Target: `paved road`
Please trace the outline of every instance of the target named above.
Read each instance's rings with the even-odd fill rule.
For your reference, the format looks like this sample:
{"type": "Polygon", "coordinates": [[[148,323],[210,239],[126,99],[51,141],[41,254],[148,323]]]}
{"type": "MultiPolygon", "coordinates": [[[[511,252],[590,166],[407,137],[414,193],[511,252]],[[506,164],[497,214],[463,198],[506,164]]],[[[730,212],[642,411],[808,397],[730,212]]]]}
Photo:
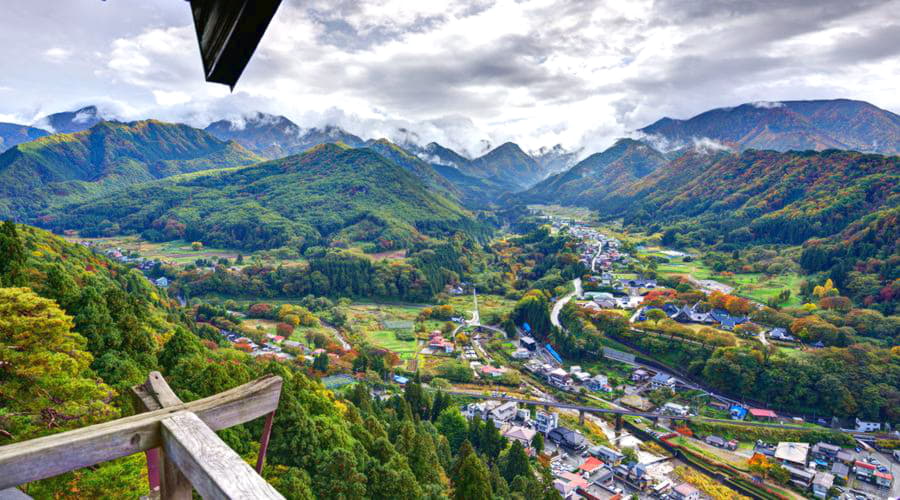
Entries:
{"type": "Polygon", "coordinates": [[[764,345],[762,346],[768,347],[769,343],[765,336],[765,332],[761,331],[758,335],[758,337],[759,341],[764,345]]]}
{"type": "Polygon", "coordinates": [[[581,278],[577,278],[572,281],[576,290],[560,298],[553,306],[551,313],[551,323],[558,328],[562,328],[562,327],[559,321],[559,314],[564,305],[570,301],[575,295],[581,296],[583,292],[581,282],[581,278]]]}

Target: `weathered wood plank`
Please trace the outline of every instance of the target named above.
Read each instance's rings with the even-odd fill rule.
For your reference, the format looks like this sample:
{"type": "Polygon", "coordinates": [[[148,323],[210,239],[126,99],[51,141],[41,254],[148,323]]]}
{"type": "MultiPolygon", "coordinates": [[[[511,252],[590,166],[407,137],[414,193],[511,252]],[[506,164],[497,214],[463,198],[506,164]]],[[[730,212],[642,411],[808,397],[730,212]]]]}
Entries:
{"type": "Polygon", "coordinates": [[[180,412],[161,421],[164,450],[168,459],[176,464],[179,469],[204,499],[283,499],[281,495],[261,477],[213,432],[205,423],[191,412],[180,412]]]}
{"type": "Polygon", "coordinates": [[[278,404],[282,382],[281,377],[267,376],[216,395],[196,401],[165,408],[79,429],[0,447],[0,489],[7,488],[61,474],[69,471],[107,461],[161,446],[160,421],[180,411],[193,412],[214,431],[249,421],[275,410],[278,404]]]}
{"type": "MultiPolygon", "coordinates": [[[[151,490],[158,488],[162,499],[167,500],[191,500],[193,488],[189,481],[167,457],[162,449],[155,448],[147,451],[148,473],[151,490]]],[[[154,371],[149,374],[144,384],[131,388],[146,412],[160,409],[179,405],[183,403],[170,387],[160,372],[154,371]]]]}

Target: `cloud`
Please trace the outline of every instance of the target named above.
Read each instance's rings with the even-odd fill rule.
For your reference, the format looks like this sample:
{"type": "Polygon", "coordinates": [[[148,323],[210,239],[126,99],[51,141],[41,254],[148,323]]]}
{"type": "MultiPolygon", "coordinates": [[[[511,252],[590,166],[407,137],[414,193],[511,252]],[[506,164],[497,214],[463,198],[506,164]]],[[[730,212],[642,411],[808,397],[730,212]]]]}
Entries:
{"type": "Polygon", "coordinates": [[[699,138],[695,137],[692,140],[692,148],[700,152],[709,153],[720,151],[732,151],[732,148],[725,144],[710,138],[704,137],[699,138]]]}
{"type": "Polygon", "coordinates": [[[182,2],[151,0],[131,6],[118,2],[93,2],[87,6],[41,0],[8,0],[9,17],[18,20],[0,31],[0,60],[18,70],[4,75],[4,84],[16,88],[16,96],[0,112],[18,116],[38,116],[84,104],[107,102],[125,119],[153,117],[201,126],[222,118],[241,119],[257,111],[286,116],[303,128],[336,124],[357,135],[426,144],[432,140],[474,157],[491,145],[513,140],[529,151],[556,144],[588,155],[666,115],[684,119],[709,109],[748,103],[844,97],[864,100],[900,112],[895,80],[900,71],[900,11],[897,0],[632,0],[468,0],[285,0],[233,93],[223,86],[204,83],[189,7],[182,2]],[[46,47],[68,51],[53,58],[46,47]]]}
{"type": "Polygon", "coordinates": [[[56,63],[62,62],[68,59],[71,54],[69,50],[57,47],[52,47],[54,48],[47,49],[43,54],[47,60],[56,63]]]}
{"type": "Polygon", "coordinates": [[[784,107],[783,103],[775,101],[756,101],[756,102],[749,103],[754,107],[762,109],[772,109],[777,108],[784,107]]]}

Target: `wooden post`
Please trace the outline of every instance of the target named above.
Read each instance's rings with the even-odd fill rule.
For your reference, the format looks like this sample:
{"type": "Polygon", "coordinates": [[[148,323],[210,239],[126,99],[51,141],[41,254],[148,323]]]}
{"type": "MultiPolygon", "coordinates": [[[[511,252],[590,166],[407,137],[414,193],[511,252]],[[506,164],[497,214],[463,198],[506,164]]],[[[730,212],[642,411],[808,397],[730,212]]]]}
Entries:
{"type": "Polygon", "coordinates": [[[163,446],[167,457],[189,480],[203,498],[224,499],[284,499],[281,495],[255,472],[243,459],[216,436],[214,432],[195,415],[189,412],[180,412],[161,421],[163,446]]]}
{"type": "Polygon", "coordinates": [[[584,426],[585,414],[584,410],[579,410],[579,424],[584,426]]]}
{"type": "MultiPolygon", "coordinates": [[[[152,490],[154,486],[160,488],[160,495],[163,500],[190,500],[192,496],[192,487],[188,480],[171,461],[166,459],[166,454],[160,447],[147,451],[148,463],[148,477],[152,490]]],[[[147,379],[143,385],[131,388],[144,411],[153,411],[165,408],[184,404],[169,386],[161,374],[156,370],[149,374],[147,379]]]]}
{"type": "Polygon", "coordinates": [[[271,432],[275,412],[273,411],[266,416],[266,419],[263,432],[261,438],[260,449],[258,455],[255,471],[261,476],[265,460],[271,432]]]}
{"type": "Polygon", "coordinates": [[[0,490],[65,473],[70,471],[142,452],[162,445],[160,426],[161,421],[180,411],[191,411],[213,431],[244,423],[272,412],[277,408],[283,379],[276,376],[266,376],[230,390],[199,400],[65,432],[0,447],[0,490]]]}

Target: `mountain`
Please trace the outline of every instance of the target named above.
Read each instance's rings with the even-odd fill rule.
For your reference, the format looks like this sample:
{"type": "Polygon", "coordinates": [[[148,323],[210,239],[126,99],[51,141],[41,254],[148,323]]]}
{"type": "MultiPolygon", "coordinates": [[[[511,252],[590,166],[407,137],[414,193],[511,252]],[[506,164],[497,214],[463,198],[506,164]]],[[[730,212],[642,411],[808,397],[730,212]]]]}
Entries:
{"type": "Polygon", "coordinates": [[[643,142],[631,139],[620,139],[610,148],[602,152],[593,154],[566,171],[549,177],[535,185],[524,193],[524,197],[534,202],[570,204],[595,207],[602,203],[604,196],[649,174],[667,162],[667,158],[660,152],[643,142]]]}
{"type": "Polygon", "coordinates": [[[49,134],[47,131],[37,128],[11,123],[0,123],[0,154],[18,144],[31,141],[49,134]]]}
{"type": "Polygon", "coordinates": [[[470,159],[463,156],[458,153],[435,142],[432,142],[423,147],[413,144],[405,144],[404,147],[417,155],[424,161],[429,163],[453,167],[458,169],[467,166],[471,163],[470,159]]]}
{"type": "Polygon", "coordinates": [[[415,176],[368,148],[353,149],[333,144],[323,144],[301,154],[241,168],[191,174],[136,186],[110,196],[59,210],[50,225],[56,230],[79,229],[86,235],[136,231],[155,241],[179,238],[201,241],[205,244],[251,250],[289,246],[299,249],[312,245],[342,245],[352,242],[380,242],[382,247],[406,248],[432,237],[446,237],[460,230],[480,237],[488,230],[457,204],[426,186],[415,176]]]}
{"type": "Polygon", "coordinates": [[[35,127],[45,128],[55,133],[74,133],[89,129],[104,119],[101,115],[96,106],[86,106],[75,111],[63,112],[52,114],[44,117],[36,122],[35,127]]]}
{"type": "Polygon", "coordinates": [[[527,188],[542,179],[545,175],[539,164],[516,144],[507,142],[483,155],[466,163],[455,165],[460,172],[468,176],[490,180],[511,190],[519,190],[527,188]]]}
{"type": "Polygon", "coordinates": [[[463,194],[460,189],[452,182],[437,172],[432,166],[410,152],[386,139],[382,138],[378,140],[370,140],[365,142],[365,146],[406,170],[428,186],[439,190],[458,201],[463,194]]]}
{"type": "Polygon", "coordinates": [[[543,147],[535,151],[528,152],[529,154],[538,164],[547,175],[557,174],[567,170],[576,164],[578,155],[581,150],[573,151],[568,151],[558,144],[551,148],[543,147]]]}
{"type": "Polygon", "coordinates": [[[627,221],[648,224],[676,225],[678,233],[698,241],[733,243],[747,242],[800,244],[811,238],[831,237],[840,233],[853,223],[880,211],[890,212],[900,206],[900,158],[846,151],[828,150],[821,152],[784,152],[751,150],[740,153],[716,152],[712,154],[693,152],[665,165],[614,194],[619,200],[612,200],[602,209],[605,216],[623,215],[627,221]]]}
{"type": "Polygon", "coordinates": [[[55,134],[18,145],[0,155],[0,217],[33,218],[52,206],[100,195],[128,185],[193,171],[250,164],[261,159],[234,142],[223,142],[200,130],[185,125],[146,120],[131,123],[101,122],[88,130],[72,134],[55,134]]]}
{"type": "Polygon", "coordinates": [[[331,126],[320,128],[303,129],[284,116],[278,116],[258,112],[239,121],[219,120],[206,127],[207,132],[222,140],[233,140],[264,158],[273,159],[299,153],[317,145],[327,143],[343,143],[353,147],[360,147],[365,143],[362,139],[337,127],[331,126]]]}
{"type": "Polygon", "coordinates": [[[807,150],[842,149],[885,154],[900,154],[900,116],[865,102],[845,99],[821,100],[748,103],[736,107],[714,109],[685,120],[664,118],[640,130],[643,133],[665,139],[677,146],[689,144],[695,139],[708,138],[742,149],[807,150]]]}

